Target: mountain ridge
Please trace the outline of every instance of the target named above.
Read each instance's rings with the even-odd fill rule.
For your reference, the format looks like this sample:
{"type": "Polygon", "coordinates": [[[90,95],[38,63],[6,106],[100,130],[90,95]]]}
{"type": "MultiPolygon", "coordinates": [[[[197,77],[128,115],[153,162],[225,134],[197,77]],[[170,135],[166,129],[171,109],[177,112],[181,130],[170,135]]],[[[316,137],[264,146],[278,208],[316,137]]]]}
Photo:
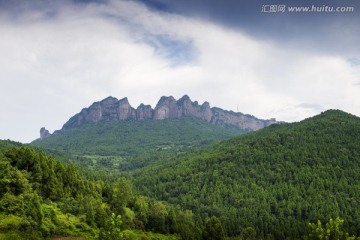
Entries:
{"type": "MultiPolygon", "coordinates": [[[[177,100],[171,96],[167,97],[163,95],[153,109],[150,105],[140,104],[136,109],[131,106],[127,97],[120,99],[110,96],[100,101],[95,102],[88,107],[83,109],[78,113],[73,116],[63,125],[62,129],[56,131],[62,131],[79,126],[85,123],[94,123],[110,121],[121,121],[132,120],[139,121],[148,119],[153,120],[175,119],[185,117],[195,117],[206,121],[214,125],[224,127],[234,127],[243,130],[251,131],[263,128],[277,122],[275,118],[267,119],[268,120],[259,119],[251,115],[245,114],[238,112],[229,111],[216,107],[211,108],[209,102],[205,102],[201,105],[196,101],[193,102],[188,95],[184,95],[183,97],[177,100]]],[[[42,127],[40,137],[42,139],[46,138],[52,135],[44,128],[42,127]]]]}
{"type": "Polygon", "coordinates": [[[152,165],[132,172],[134,184],[142,194],[192,210],[197,214],[203,216],[215,215],[221,219],[226,233],[231,236],[240,235],[239,230],[250,226],[254,228],[258,239],[302,239],[307,233],[306,227],[308,222],[322,221],[339,216],[347,220],[346,230],[358,236],[360,227],[357,220],[360,215],[359,209],[352,206],[358,206],[360,193],[359,163],[360,159],[360,118],[339,110],[328,110],[318,115],[293,123],[275,124],[270,127],[222,141],[205,147],[198,151],[184,155],[169,161],[159,161],[152,165]]]}

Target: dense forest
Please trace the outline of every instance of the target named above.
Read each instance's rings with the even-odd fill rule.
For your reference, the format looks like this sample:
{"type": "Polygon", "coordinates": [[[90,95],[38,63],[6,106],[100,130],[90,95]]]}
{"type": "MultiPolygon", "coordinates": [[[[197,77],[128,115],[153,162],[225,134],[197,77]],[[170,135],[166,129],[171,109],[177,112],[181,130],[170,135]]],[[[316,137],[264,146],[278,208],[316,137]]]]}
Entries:
{"type": "Polygon", "coordinates": [[[38,139],[30,144],[34,146],[71,153],[78,164],[95,169],[103,168],[106,169],[117,169],[123,171],[127,171],[146,166],[160,159],[168,159],[174,155],[198,148],[243,133],[241,130],[234,128],[227,128],[219,127],[200,119],[193,117],[184,117],[177,119],[168,119],[160,121],[153,120],[133,121],[114,121],[85,124],[75,128],[62,130],[43,140],[38,139]]]}
{"type": "MultiPolygon", "coordinates": [[[[102,174],[102,179],[88,179],[83,177],[72,164],[64,164],[28,147],[13,147],[0,157],[0,239],[7,239],[11,240],[18,239],[45,239],[55,235],[62,236],[82,236],[88,239],[102,239],[106,240],[127,239],[201,239],[203,231],[215,234],[212,230],[213,226],[209,225],[210,217],[205,223],[198,221],[190,210],[183,211],[179,206],[171,205],[140,195],[134,191],[130,182],[122,177],[112,178],[102,174]]],[[[0,145],[8,148],[9,143],[0,145]]],[[[216,217],[215,225],[220,222],[216,217]]]]}
{"type": "Polygon", "coordinates": [[[133,182],[143,194],[174,204],[178,204],[202,217],[217,216],[221,221],[228,236],[239,236],[247,228],[253,229],[258,239],[299,239],[308,233],[308,222],[327,221],[331,218],[341,217],[346,220],[343,227],[351,234],[359,235],[360,231],[360,119],[344,112],[332,110],[298,123],[273,125],[265,129],[237,137],[173,159],[173,161],[161,162],[133,172],[133,182]]]}
{"type": "MultiPolygon", "coordinates": [[[[337,110],[331,110],[298,123],[273,125],[264,129],[202,147],[201,138],[189,135],[173,137],[181,140],[169,145],[170,137],[161,146],[153,135],[154,141],[144,144],[145,153],[156,147],[147,163],[136,165],[136,161],[141,158],[140,146],[128,167],[91,164],[81,158],[82,154],[100,157],[99,149],[103,150],[98,139],[82,140],[78,149],[75,140],[81,136],[72,136],[68,131],[69,143],[59,141],[58,147],[42,150],[9,141],[0,141],[0,239],[48,239],[55,236],[80,236],[86,239],[221,239],[334,239],[355,240],[360,234],[360,174],[360,118],[337,110]],[[183,146],[189,139],[194,138],[188,148],[183,146]],[[95,152],[80,152],[93,146],[95,152]],[[183,140],[183,145],[175,145],[183,140]],[[62,150],[64,146],[71,148],[62,150]]],[[[114,155],[126,152],[120,136],[114,130],[114,139],[119,138],[111,148],[114,155]]],[[[134,141],[123,141],[128,148],[136,149],[134,141]]],[[[82,137],[88,139],[86,133],[93,131],[88,125],[82,137]]],[[[100,161],[94,157],[91,161],[100,161]]],[[[110,126],[110,122],[103,125],[110,126]]]]}

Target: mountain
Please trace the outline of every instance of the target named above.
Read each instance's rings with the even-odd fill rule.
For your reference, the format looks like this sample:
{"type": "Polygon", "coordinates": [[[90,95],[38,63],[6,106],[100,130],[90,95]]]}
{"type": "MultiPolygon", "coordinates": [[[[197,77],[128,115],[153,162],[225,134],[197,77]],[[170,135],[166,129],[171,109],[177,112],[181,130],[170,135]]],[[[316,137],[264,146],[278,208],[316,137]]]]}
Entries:
{"type": "Polygon", "coordinates": [[[248,229],[252,229],[258,239],[301,239],[308,233],[307,222],[326,221],[331,218],[340,217],[346,220],[345,229],[352,234],[359,235],[360,231],[360,180],[360,118],[337,110],[330,110],[321,114],[297,123],[285,124],[275,124],[263,129],[236,137],[175,158],[171,161],[159,161],[142,169],[136,170],[132,173],[133,182],[143,194],[174,204],[178,204],[204,218],[215,215],[220,218],[228,236],[238,236],[248,229]]]}
{"type": "Polygon", "coordinates": [[[85,165],[88,167],[127,170],[142,167],[162,158],[169,158],[173,155],[191,150],[222,140],[241,134],[240,130],[222,128],[218,127],[198,118],[187,117],[176,119],[167,119],[160,121],[149,120],[137,121],[114,121],[94,123],[88,123],[72,128],[60,131],[50,137],[41,140],[39,139],[31,143],[32,146],[60,151],[75,155],[78,163],[85,165]]]}
{"type": "Polygon", "coordinates": [[[212,145],[199,150],[178,155],[171,161],[162,160],[144,168],[133,171],[131,177],[142,192],[159,200],[144,196],[134,189],[129,181],[119,175],[111,175],[107,172],[87,172],[87,179],[71,164],[64,164],[33,149],[11,141],[0,141],[0,239],[52,239],[63,238],[115,240],[120,239],[305,239],[356,239],[347,233],[359,235],[360,163],[360,118],[335,110],[330,110],[312,118],[293,124],[278,124],[212,145]],[[326,221],[330,218],[330,222],[323,226],[319,220],[326,221]],[[225,238],[225,234],[236,238],[225,238]]]}
{"type": "Polygon", "coordinates": [[[227,111],[217,108],[211,108],[207,102],[200,105],[196,102],[192,102],[187,95],[176,101],[173,97],[162,97],[154,109],[147,105],[141,104],[136,110],[130,106],[127,98],[119,100],[109,97],[99,102],[93,103],[89,108],[85,108],[66,122],[61,130],[56,131],[52,134],[44,128],[40,129],[41,138],[30,144],[34,146],[61,151],[74,154],[80,163],[93,168],[103,167],[109,169],[129,170],[142,167],[163,158],[169,159],[171,156],[191,150],[237,135],[264,127],[277,121],[273,120],[261,120],[249,115],[227,111]]]}
{"type": "MultiPolygon", "coordinates": [[[[153,120],[176,119],[184,117],[195,117],[219,126],[227,127],[234,127],[246,131],[257,130],[276,122],[276,119],[264,120],[258,119],[253,116],[224,110],[216,107],[210,108],[209,102],[205,102],[200,106],[197,101],[192,102],[191,99],[186,95],[177,100],[172,97],[161,97],[154,109],[152,109],[150,105],[141,104],[135,109],[130,105],[128,99],[124,98],[119,100],[113,97],[109,97],[99,102],[93,103],[90,107],[82,109],[81,112],[70,118],[69,121],[64,124],[62,130],[64,130],[79,126],[85,123],[95,123],[109,121],[138,120],[144,120],[148,119],[153,120]]],[[[45,128],[41,131],[45,132],[45,128]]]]}

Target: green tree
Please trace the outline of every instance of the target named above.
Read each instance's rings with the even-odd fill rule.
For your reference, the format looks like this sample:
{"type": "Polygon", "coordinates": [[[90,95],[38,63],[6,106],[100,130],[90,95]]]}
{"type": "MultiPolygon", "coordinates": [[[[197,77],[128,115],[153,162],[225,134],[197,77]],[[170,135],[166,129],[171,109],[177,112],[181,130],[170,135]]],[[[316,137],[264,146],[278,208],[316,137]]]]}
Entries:
{"type": "Polygon", "coordinates": [[[342,229],[344,222],[345,221],[338,217],[335,219],[330,219],[330,220],[324,227],[319,219],[316,223],[309,223],[309,227],[311,228],[311,231],[307,237],[308,240],[354,240],[357,238],[354,236],[350,237],[349,234],[342,229]]]}
{"type": "Polygon", "coordinates": [[[168,213],[165,205],[161,202],[156,201],[156,202],[153,203],[150,208],[149,215],[148,228],[153,231],[163,233],[167,233],[167,229],[165,223],[166,218],[168,215],[168,213]]]}
{"type": "Polygon", "coordinates": [[[112,184],[112,193],[110,203],[112,206],[114,211],[118,214],[123,214],[124,212],[124,208],[127,206],[131,199],[133,195],[132,194],[132,186],[130,182],[126,179],[122,177],[118,179],[112,184]]]}
{"type": "Polygon", "coordinates": [[[245,228],[242,232],[241,237],[242,240],[256,240],[256,233],[255,229],[251,227],[249,227],[245,228]]]}
{"type": "Polygon", "coordinates": [[[115,215],[115,213],[112,213],[110,218],[106,221],[105,227],[101,229],[99,236],[99,239],[106,240],[119,240],[123,239],[121,231],[122,220],[120,215],[115,215]]]}
{"type": "Polygon", "coordinates": [[[225,239],[225,236],[223,227],[220,220],[217,217],[213,216],[211,218],[206,221],[204,230],[203,231],[203,239],[206,240],[221,240],[225,239]]]}
{"type": "Polygon", "coordinates": [[[149,205],[147,202],[145,197],[141,196],[136,196],[134,200],[133,207],[134,208],[136,215],[136,219],[135,217],[134,222],[137,228],[144,229],[147,224],[148,220],[149,210],[149,205]]]}

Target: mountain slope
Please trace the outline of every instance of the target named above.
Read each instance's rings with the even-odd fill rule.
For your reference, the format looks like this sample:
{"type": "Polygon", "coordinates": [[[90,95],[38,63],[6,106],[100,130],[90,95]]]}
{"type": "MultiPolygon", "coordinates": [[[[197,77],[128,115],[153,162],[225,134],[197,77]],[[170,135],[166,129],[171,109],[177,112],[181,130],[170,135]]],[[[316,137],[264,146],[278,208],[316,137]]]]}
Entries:
{"type": "Polygon", "coordinates": [[[220,128],[200,119],[192,117],[184,117],[177,119],[167,119],[160,121],[149,120],[137,121],[129,121],[89,123],[62,131],[47,138],[42,140],[39,139],[31,144],[34,146],[68,152],[76,155],[82,163],[89,166],[111,168],[118,168],[122,170],[128,170],[144,166],[152,162],[164,157],[196,148],[240,134],[240,130],[234,129],[220,128]]]}
{"type": "Polygon", "coordinates": [[[202,216],[215,215],[221,218],[228,235],[239,235],[242,230],[251,227],[256,230],[258,238],[283,239],[301,239],[306,233],[307,222],[319,219],[323,221],[338,216],[347,220],[346,229],[352,234],[359,234],[360,204],[360,118],[337,110],[331,110],[298,123],[273,125],[267,128],[210,146],[196,153],[191,153],[168,162],[160,162],[132,173],[135,184],[142,193],[163,200],[189,208],[202,216]]]}
{"type": "Polygon", "coordinates": [[[184,211],[179,208],[133,193],[131,183],[124,178],[109,179],[107,175],[101,175],[97,180],[87,179],[78,172],[74,165],[64,164],[28,147],[13,147],[4,154],[0,154],[0,239],[36,240],[41,239],[53,239],[52,236],[67,236],[66,239],[94,239],[109,240],[132,239],[157,239],[161,240],[194,239],[200,239],[203,226],[195,222],[195,217],[191,211],[184,211]],[[75,238],[69,236],[79,236],[75,238]]]}
{"type": "Polygon", "coordinates": [[[12,141],[10,140],[0,140],[0,154],[4,153],[13,147],[18,147],[22,145],[21,143],[12,141]]]}
{"type": "Polygon", "coordinates": [[[172,97],[162,97],[153,110],[151,106],[142,104],[136,109],[132,108],[127,99],[118,99],[111,97],[94,103],[69,119],[64,125],[62,129],[51,134],[43,127],[40,131],[40,138],[32,142],[33,146],[67,152],[74,155],[81,164],[96,168],[101,167],[109,169],[131,170],[145,166],[160,159],[167,158],[176,154],[191,150],[237,135],[262,128],[276,122],[276,119],[264,120],[258,119],[253,116],[224,110],[216,107],[210,108],[209,103],[205,102],[201,105],[193,101],[186,95],[177,100],[172,97]]]}

